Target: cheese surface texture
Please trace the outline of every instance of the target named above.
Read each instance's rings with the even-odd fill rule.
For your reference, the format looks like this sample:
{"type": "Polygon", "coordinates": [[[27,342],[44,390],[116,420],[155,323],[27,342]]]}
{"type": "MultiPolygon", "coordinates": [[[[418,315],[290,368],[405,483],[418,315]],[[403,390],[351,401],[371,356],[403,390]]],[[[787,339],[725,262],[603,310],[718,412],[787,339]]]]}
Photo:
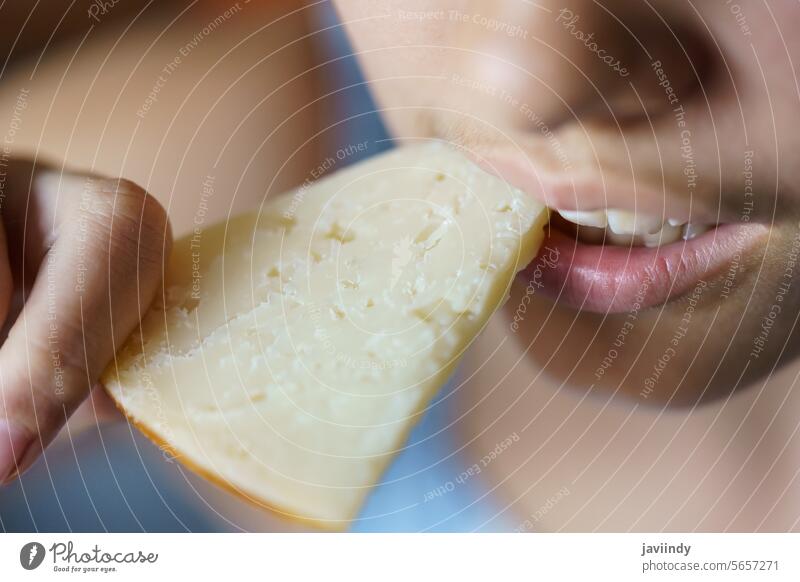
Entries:
{"type": "Polygon", "coordinates": [[[346,527],[437,391],[448,377],[460,356],[505,298],[514,275],[535,257],[544,235],[547,209],[440,143],[396,149],[343,170],[290,194],[270,199],[257,211],[207,228],[175,243],[163,292],[104,374],[103,384],[131,421],[189,466],[248,499],[284,515],[338,529],[346,527]]]}

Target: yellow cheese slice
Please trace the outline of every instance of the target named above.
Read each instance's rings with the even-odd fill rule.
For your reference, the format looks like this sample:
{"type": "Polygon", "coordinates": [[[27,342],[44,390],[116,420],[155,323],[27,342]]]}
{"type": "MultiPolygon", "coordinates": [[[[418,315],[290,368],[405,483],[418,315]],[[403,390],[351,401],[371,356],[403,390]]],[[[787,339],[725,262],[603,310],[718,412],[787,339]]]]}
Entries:
{"type": "Polygon", "coordinates": [[[254,502],[286,515],[335,529],[346,528],[433,396],[446,380],[461,355],[505,298],[514,275],[534,258],[543,238],[547,209],[442,144],[395,149],[264,204],[261,210],[200,230],[174,244],[164,291],[104,374],[103,384],[131,421],[188,466],[254,502]]]}

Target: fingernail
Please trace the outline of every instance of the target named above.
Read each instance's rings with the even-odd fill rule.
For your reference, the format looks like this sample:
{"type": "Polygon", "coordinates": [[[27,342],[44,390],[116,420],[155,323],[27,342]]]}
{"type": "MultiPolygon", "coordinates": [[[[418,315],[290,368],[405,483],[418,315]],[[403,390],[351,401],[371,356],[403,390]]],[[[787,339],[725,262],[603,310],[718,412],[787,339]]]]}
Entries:
{"type": "Polygon", "coordinates": [[[18,472],[18,460],[22,460],[32,441],[28,432],[5,420],[0,420],[0,485],[4,484],[18,472]]]}

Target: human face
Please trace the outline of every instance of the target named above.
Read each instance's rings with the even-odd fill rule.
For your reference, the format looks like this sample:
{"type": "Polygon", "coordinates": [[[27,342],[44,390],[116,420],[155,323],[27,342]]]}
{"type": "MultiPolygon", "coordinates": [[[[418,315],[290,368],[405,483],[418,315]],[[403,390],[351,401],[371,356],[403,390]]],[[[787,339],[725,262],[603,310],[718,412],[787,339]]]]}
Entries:
{"type": "Polygon", "coordinates": [[[763,378],[780,362],[798,354],[792,334],[800,300],[798,252],[800,245],[800,133],[796,128],[799,90],[793,61],[800,56],[800,38],[791,31],[800,18],[800,8],[794,2],[630,0],[495,1],[447,0],[338,0],[338,6],[384,118],[399,143],[428,137],[453,142],[484,167],[554,209],[543,254],[522,274],[506,310],[509,334],[562,383],[621,391],[650,402],[688,403],[723,394],[763,378]]]}

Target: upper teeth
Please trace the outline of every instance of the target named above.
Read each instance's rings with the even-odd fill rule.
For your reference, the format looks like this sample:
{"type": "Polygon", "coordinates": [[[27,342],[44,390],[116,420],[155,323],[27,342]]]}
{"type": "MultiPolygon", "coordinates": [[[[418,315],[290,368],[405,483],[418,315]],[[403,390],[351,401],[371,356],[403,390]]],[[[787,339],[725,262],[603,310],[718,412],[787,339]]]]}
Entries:
{"type": "Polygon", "coordinates": [[[605,210],[585,211],[568,211],[558,210],[559,214],[566,219],[579,225],[600,228],[604,228],[608,225],[607,215],[605,210]]]}
{"type": "Polygon", "coordinates": [[[609,229],[618,234],[647,235],[658,233],[661,229],[664,222],[660,217],[650,216],[640,213],[634,213],[626,211],[610,209],[606,211],[609,229]]]}
{"type": "Polygon", "coordinates": [[[677,241],[682,237],[683,225],[672,225],[667,222],[659,232],[645,235],[644,238],[644,245],[648,247],[655,247],[677,241]]]}
{"type": "Polygon", "coordinates": [[[655,246],[662,245],[677,241],[681,238],[689,239],[708,231],[710,226],[690,224],[685,221],[623,210],[613,209],[601,209],[589,211],[572,211],[558,210],[559,214],[567,220],[584,227],[590,227],[602,229],[607,227],[610,232],[606,232],[608,242],[622,244],[623,241],[633,241],[634,239],[647,246],[655,246]]]}

